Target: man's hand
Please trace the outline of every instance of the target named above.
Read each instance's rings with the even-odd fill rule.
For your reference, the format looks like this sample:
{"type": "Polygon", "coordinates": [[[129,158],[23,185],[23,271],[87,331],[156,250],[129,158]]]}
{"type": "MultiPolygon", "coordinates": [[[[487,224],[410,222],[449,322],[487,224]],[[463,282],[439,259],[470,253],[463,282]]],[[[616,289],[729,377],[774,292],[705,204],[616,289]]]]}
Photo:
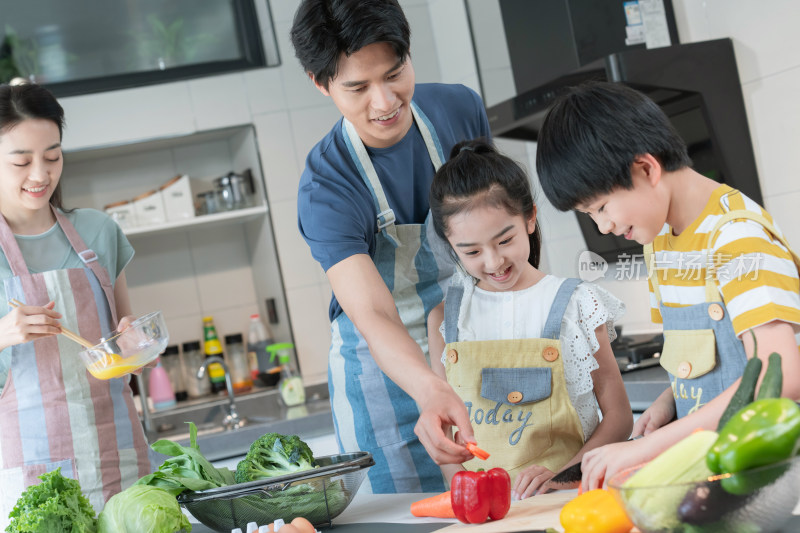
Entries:
{"type": "Polygon", "coordinates": [[[443,380],[436,378],[432,383],[430,391],[420,404],[421,413],[415,428],[415,433],[433,460],[439,465],[446,464],[462,463],[474,458],[464,445],[460,445],[449,439],[450,429],[454,426],[458,427],[457,439],[463,443],[475,441],[473,432],[465,405],[449,385],[443,380]]]}

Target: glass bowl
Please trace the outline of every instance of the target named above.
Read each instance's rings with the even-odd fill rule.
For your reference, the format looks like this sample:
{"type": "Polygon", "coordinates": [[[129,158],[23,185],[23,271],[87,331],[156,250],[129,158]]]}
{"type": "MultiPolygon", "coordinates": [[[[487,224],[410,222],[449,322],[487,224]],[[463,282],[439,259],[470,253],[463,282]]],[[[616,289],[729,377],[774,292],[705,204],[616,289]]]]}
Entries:
{"type": "Polygon", "coordinates": [[[621,471],[608,481],[608,488],[621,504],[632,522],[644,533],[666,532],[675,533],[755,533],[775,531],[788,521],[800,498],[800,455],[783,461],[734,474],[720,474],[701,481],[667,485],[627,488],[623,486],[624,482],[644,465],[621,471]]]}
{"type": "Polygon", "coordinates": [[[132,322],[130,327],[108,339],[104,339],[94,347],[81,351],[80,356],[89,372],[97,379],[106,380],[123,376],[132,372],[155,360],[165,349],[169,340],[169,336],[163,316],[160,311],[155,311],[139,318],[132,322]]]}

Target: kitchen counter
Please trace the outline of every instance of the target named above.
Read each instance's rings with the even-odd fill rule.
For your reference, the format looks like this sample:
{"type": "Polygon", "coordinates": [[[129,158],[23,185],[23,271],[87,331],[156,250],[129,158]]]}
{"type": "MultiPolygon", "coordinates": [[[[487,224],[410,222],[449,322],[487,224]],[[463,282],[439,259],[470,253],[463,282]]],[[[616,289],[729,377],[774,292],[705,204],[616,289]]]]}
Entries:
{"type": "MultiPolygon", "coordinates": [[[[321,528],[320,531],[330,531],[334,533],[429,533],[459,523],[453,519],[413,518],[408,510],[412,502],[434,494],[397,494],[377,495],[358,493],[354,500],[342,514],[333,521],[333,528],[321,528]]],[[[800,531],[800,515],[795,515],[778,533],[795,533],[800,531]]],[[[201,524],[193,524],[192,533],[212,533],[213,530],[201,524]]],[[[557,519],[557,513],[551,513],[553,523],[545,527],[553,527],[558,531],[563,531],[557,519]]],[[[800,506],[795,512],[800,511],[800,506]]]]}

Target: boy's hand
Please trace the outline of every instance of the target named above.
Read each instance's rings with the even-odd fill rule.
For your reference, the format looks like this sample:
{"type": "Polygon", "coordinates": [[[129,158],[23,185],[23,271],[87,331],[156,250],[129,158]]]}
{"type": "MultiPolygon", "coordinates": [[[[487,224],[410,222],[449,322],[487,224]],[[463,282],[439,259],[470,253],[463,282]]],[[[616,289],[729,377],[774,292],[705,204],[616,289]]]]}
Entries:
{"type": "Polygon", "coordinates": [[[634,437],[647,435],[671,422],[675,418],[676,412],[675,404],[671,388],[669,388],[656,399],[635,422],[631,436],[634,437]]]}
{"type": "Polygon", "coordinates": [[[521,500],[529,497],[539,492],[546,492],[546,485],[555,474],[544,466],[536,465],[532,465],[519,473],[514,482],[512,489],[512,499],[517,500],[521,500]]]}

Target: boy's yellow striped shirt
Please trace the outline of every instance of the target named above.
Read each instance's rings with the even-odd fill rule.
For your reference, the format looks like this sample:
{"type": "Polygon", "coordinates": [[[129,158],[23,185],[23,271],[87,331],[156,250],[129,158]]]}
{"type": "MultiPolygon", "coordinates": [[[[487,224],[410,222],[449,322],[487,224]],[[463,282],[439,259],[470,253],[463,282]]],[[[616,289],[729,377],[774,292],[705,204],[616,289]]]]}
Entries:
{"type": "MultiPolygon", "coordinates": [[[[734,220],[721,228],[711,251],[718,259],[719,266],[715,281],[727,309],[737,336],[750,328],[776,320],[800,324],[800,278],[790,252],[761,225],[751,220],[734,220]]],[[[669,307],[682,307],[705,302],[706,269],[708,233],[726,211],[746,209],[765,216],[780,231],[775,222],[763,208],[740,192],[722,184],[714,192],[702,213],[681,235],[675,236],[667,224],[653,242],[654,252],[653,267],[657,269],[659,288],[665,305],[669,307]]],[[[651,316],[654,322],[661,323],[662,318],[650,283],[651,316]]]]}

